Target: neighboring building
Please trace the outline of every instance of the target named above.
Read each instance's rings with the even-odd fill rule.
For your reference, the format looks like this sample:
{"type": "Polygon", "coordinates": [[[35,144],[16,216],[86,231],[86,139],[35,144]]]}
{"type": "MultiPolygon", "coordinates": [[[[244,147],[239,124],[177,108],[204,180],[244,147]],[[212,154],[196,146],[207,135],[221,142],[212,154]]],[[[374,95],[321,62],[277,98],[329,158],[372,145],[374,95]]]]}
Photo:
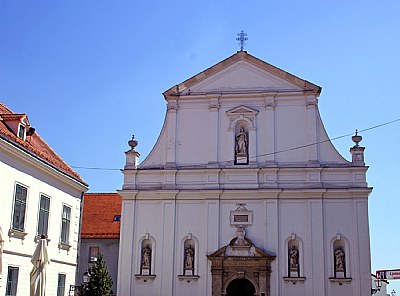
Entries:
{"type": "Polygon", "coordinates": [[[80,246],[77,285],[83,284],[83,275],[89,269],[90,265],[96,261],[100,253],[102,253],[106,264],[113,281],[113,285],[112,289],[113,293],[117,293],[117,283],[118,261],[120,230],[121,206],[121,196],[116,193],[86,193],[84,196],[82,221],[81,240],[80,246]]]}
{"type": "MultiPolygon", "coordinates": [[[[164,95],[167,102],[166,118],[160,135],[150,155],[139,165],[135,139],[128,142],[132,149],[126,152],[123,189],[117,192],[122,196],[122,216],[118,281],[118,294],[122,296],[161,295],[219,296],[224,295],[254,295],[363,296],[371,294],[370,256],[368,214],[368,197],[371,191],[366,182],[366,168],[363,158],[364,148],[357,145],[351,148],[352,162],[345,160],[336,150],[328,138],[318,111],[318,100],[321,88],[254,57],[243,50],[166,91],[164,95]]],[[[357,142],[362,138],[358,136],[353,139],[357,142]]],[[[339,120],[341,115],[331,114],[339,120]]]]}
{"type": "MultiPolygon", "coordinates": [[[[371,278],[372,286],[371,294],[377,296],[387,296],[391,295],[387,293],[387,287],[389,283],[388,281],[383,279],[379,280],[377,280],[376,276],[373,274],[371,274],[371,278]]],[[[393,296],[395,296],[394,294],[393,296]]]]}
{"type": "Polygon", "coordinates": [[[33,266],[30,260],[33,254],[40,234],[46,235],[48,239],[48,252],[51,263],[47,266],[46,281],[46,295],[67,295],[68,287],[75,284],[77,260],[77,252],[81,199],[82,194],[88,189],[87,185],[78,174],[71,169],[44,141],[31,126],[26,114],[15,114],[0,102],[0,185],[1,195],[0,240],[2,246],[0,256],[0,295],[29,295],[30,272],[33,266]]]}

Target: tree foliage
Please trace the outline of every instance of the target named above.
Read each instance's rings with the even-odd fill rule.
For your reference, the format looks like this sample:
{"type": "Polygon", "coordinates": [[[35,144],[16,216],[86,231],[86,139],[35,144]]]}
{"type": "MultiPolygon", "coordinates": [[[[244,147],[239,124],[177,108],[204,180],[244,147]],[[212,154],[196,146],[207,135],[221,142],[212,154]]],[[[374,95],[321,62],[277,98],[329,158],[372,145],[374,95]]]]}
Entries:
{"type": "Polygon", "coordinates": [[[100,252],[98,259],[94,263],[88,270],[89,277],[89,281],[87,283],[83,283],[80,290],[80,295],[85,296],[101,296],[109,294],[113,283],[112,278],[104,261],[102,254],[100,252]]]}

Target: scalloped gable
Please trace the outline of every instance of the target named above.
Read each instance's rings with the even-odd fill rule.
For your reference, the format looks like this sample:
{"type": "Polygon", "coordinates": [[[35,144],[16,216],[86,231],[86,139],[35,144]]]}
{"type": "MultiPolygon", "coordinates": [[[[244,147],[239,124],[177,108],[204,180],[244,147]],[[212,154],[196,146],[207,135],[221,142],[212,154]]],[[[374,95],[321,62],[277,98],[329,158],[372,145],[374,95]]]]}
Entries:
{"type": "Polygon", "coordinates": [[[319,93],[321,92],[321,87],[299,78],[283,70],[269,64],[251,55],[244,51],[240,51],[228,58],[200,73],[171,88],[163,93],[166,99],[170,96],[194,94],[213,93],[247,92],[251,91],[270,92],[309,91],[319,93]]]}

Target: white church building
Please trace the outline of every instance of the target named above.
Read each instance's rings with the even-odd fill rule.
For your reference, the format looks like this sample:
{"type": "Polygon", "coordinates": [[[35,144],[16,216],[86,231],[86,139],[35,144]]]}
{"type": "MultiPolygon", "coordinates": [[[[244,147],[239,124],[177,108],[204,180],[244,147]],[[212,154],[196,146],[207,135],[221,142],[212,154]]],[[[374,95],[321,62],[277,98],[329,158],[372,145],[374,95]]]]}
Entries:
{"type": "Polygon", "coordinates": [[[364,296],[371,294],[370,254],[368,216],[368,197],[372,190],[366,183],[367,167],[364,162],[364,148],[360,146],[361,136],[353,137],[348,161],[340,155],[329,140],[318,111],[318,101],[321,91],[320,87],[271,65],[242,50],[163,93],[167,103],[166,120],[157,142],[148,157],[139,164],[136,139],[129,141],[131,148],[126,154],[123,189],[117,192],[122,196],[122,216],[118,279],[118,296],[163,295],[219,296],[252,295],[364,296]]]}

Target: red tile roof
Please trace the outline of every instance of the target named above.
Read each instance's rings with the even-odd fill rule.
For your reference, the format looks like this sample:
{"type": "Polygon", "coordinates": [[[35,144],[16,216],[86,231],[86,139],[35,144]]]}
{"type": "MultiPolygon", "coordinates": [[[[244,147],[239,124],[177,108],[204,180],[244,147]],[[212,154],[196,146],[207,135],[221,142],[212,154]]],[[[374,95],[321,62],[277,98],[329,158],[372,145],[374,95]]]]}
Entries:
{"type": "Polygon", "coordinates": [[[36,131],[33,135],[26,136],[26,139],[24,140],[20,138],[7,126],[6,121],[10,120],[14,121],[15,120],[19,121],[26,118],[26,114],[17,114],[13,112],[7,107],[2,103],[0,101],[0,137],[8,141],[14,145],[33,155],[38,158],[45,163],[50,165],[60,171],[64,173],[83,184],[83,185],[87,186],[84,180],[66,163],[62,159],[39,135],[36,131]]]}
{"type": "Polygon", "coordinates": [[[121,215],[122,200],[121,196],[116,193],[88,193],[84,194],[81,238],[120,238],[120,222],[113,221],[116,215],[121,215]]]}

